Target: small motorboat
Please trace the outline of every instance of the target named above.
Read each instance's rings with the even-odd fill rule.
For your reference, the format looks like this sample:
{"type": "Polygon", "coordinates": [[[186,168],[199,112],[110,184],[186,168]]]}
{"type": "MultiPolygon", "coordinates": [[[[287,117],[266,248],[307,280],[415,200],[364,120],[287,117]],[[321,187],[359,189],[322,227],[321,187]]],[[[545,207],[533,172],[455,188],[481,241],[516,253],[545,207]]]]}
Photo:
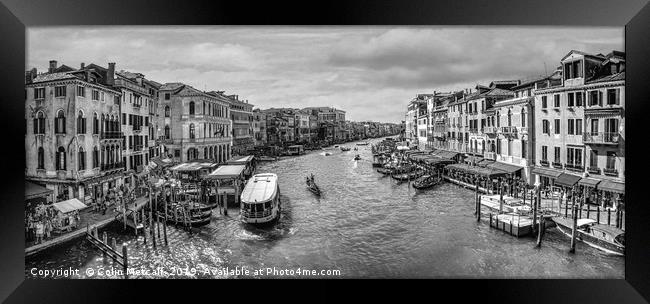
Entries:
{"type": "Polygon", "coordinates": [[[314,180],[314,175],[312,174],[311,176],[307,176],[306,178],[306,182],[308,189],[309,190],[316,195],[319,196],[321,195],[321,191],[319,187],[316,184],[314,180]]]}
{"type": "Polygon", "coordinates": [[[436,175],[423,175],[423,176],[415,180],[414,184],[413,182],[413,187],[417,189],[425,189],[430,188],[442,182],[442,179],[437,177],[436,175]]]}
{"type": "Polygon", "coordinates": [[[360,160],[361,159],[360,155],[357,154],[354,158],[354,160],[360,160]]]}
{"type": "Polygon", "coordinates": [[[342,151],[349,151],[352,149],[348,147],[341,146],[340,149],[342,151]]]}
{"type": "Polygon", "coordinates": [[[358,143],[355,145],[361,146],[365,146],[369,144],[368,142],[360,142],[362,143],[358,143]]]}
{"type": "Polygon", "coordinates": [[[329,156],[333,154],[329,152],[325,152],[324,156],[329,156]]]}
{"type": "MultiPolygon", "coordinates": [[[[604,252],[616,255],[624,255],[625,251],[625,243],[624,230],[603,224],[598,224],[594,219],[577,219],[577,224],[576,239],[585,243],[604,252]]],[[[572,219],[559,217],[552,217],[553,222],[555,222],[558,229],[564,234],[571,237],[572,233],[573,223],[572,219]]]]}

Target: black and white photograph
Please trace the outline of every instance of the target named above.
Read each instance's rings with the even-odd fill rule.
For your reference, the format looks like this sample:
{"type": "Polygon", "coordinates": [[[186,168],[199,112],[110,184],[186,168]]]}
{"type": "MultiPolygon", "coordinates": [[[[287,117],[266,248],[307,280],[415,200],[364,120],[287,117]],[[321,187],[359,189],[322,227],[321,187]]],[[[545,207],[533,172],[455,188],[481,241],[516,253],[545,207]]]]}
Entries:
{"type": "Polygon", "coordinates": [[[36,279],[337,279],[341,278],[620,279],[626,278],[625,116],[626,61],[625,28],[610,26],[291,26],[287,25],[249,26],[113,26],[65,26],[27,27],[25,36],[24,111],[25,200],[24,223],[25,278],[36,279]]]}

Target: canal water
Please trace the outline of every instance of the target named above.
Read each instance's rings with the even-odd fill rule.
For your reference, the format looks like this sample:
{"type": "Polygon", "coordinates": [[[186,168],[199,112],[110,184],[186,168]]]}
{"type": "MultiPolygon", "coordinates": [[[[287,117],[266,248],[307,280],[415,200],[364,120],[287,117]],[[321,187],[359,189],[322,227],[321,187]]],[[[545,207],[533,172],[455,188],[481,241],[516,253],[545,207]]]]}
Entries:
{"type": "MultiPolygon", "coordinates": [[[[294,270],[294,277],[303,277],[296,270],[340,270],[340,276],[307,276],[333,278],[550,278],[624,278],[624,258],[607,255],[581,242],[577,243],[576,254],[569,254],[570,239],[553,228],[546,231],[541,248],[535,248],[535,239],[531,237],[517,238],[492,228],[485,222],[477,223],[474,216],[474,192],[451,184],[444,184],[429,190],[418,190],[377,173],[372,166],[371,146],[358,146],[359,151],[343,152],[337,149],[309,152],[305,155],[261,164],[257,173],[270,172],[279,175],[283,212],[278,224],[269,228],[254,228],[239,222],[237,209],[230,209],[228,218],[214,209],[212,223],[189,232],[170,226],[168,230],[169,245],[154,249],[150,239],[145,246],[142,236],[136,239],[132,232],[126,234],[118,224],[106,228],[109,238],[114,237],[128,247],[130,268],[137,270],[165,270],[163,277],[155,273],[134,274],[129,277],[213,278],[236,277],[284,277],[281,271],[294,270]],[[305,175],[312,172],[323,194],[319,199],[305,188],[305,175]],[[353,160],[355,154],[361,154],[362,160],[353,160]],[[254,275],[255,269],[262,269],[262,275],[254,275]],[[330,151],[332,155],[326,157],[324,151],[330,151]],[[248,275],[236,271],[249,270],[248,275]]],[[[106,258],[87,241],[80,239],[35,255],[26,260],[25,276],[32,277],[33,269],[81,269],[76,278],[118,278],[118,265],[106,258]],[[92,269],[89,275],[85,269],[92,269]]]]}

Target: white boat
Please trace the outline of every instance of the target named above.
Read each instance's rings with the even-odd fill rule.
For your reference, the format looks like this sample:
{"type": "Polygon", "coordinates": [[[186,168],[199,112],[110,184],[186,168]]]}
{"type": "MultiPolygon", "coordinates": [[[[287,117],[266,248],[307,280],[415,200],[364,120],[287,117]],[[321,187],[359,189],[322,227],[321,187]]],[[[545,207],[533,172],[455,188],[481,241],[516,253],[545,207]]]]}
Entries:
{"type": "MultiPolygon", "coordinates": [[[[607,225],[595,223],[597,222],[592,219],[577,219],[576,228],[577,226],[576,239],[585,243],[592,247],[596,248],[607,253],[615,255],[624,255],[625,251],[625,239],[623,230],[607,225]]],[[[559,217],[553,217],[552,219],[557,225],[557,227],[561,232],[569,237],[572,237],[572,233],[573,223],[572,219],[559,217]]]]}
{"type": "MultiPolygon", "coordinates": [[[[501,211],[505,213],[511,213],[530,212],[531,210],[530,206],[523,203],[523,200],[507,196],[503,196],[503,207],[501,211]]],[[[500,211],[501,204],[500,203],[500,195],[481,195],[481,205],[486,207],[493,211],[500,211]]]]}
{"type": "Polygon", "coordinates": [[[277,175],[272,173],[254,174],[249,180],[241,194],[241,203],[240,218],[242,222],[253,224],[265,224],[275,222],[280,218],[281,209],[280,190],[277,175]]]}

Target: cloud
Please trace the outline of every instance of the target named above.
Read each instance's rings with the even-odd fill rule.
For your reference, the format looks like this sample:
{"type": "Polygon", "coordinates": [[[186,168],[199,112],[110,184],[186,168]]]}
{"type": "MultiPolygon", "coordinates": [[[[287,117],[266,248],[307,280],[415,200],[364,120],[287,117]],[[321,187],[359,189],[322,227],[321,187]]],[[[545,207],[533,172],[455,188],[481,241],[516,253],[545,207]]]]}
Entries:
{"type": "Polygon", "coordinates": [[[158,26],[154,27],[68,27],[28,28],[27,68],[38,67],[39,71],[46,70],[50,58],[75,68],[82,62],[105,65],[109,62],[117,62],[116,68],[142,73],[148,78],[160,82],[183,82],[202,90],[223,90],[230,94],[236,94],[260,108],[280,107],[335,106],[345,110],[350,120],[379,120],[397,122],[403,120],[406,103],[416,94],[467,88],[479,83],[486,84],[493,80],[526,78],[550,72],[558,66],[560,58],[573,49],[605,54],[613,50],[623,50],[623,28],[529,27],[381,27],[337,26],[305,27],[271,26],[267,27],[229,26],[174,27],[158,26]]]}

